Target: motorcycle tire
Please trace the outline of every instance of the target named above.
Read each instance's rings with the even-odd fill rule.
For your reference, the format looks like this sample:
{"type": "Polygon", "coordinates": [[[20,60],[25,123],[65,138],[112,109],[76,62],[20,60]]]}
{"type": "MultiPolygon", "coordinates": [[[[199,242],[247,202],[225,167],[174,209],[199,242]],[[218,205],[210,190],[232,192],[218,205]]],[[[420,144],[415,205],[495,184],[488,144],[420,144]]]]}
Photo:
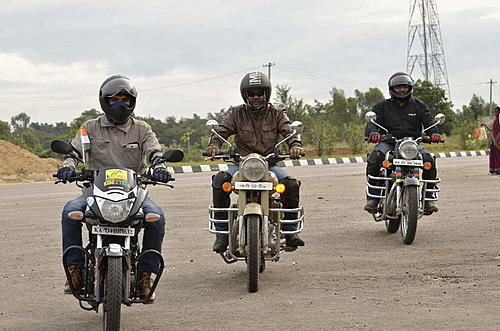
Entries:
{"type": "Polygon", "coordinates": [[[247,256],[246,260],[247,264],[248,284],[248,292],[258,292],[258,285],[260,266],[260,231],[260,217],[257,215],[246,215],[246,228],[247,250],[247,256]]]}
{"type": "Polygon", "coordinates": [[[413,242],[416,234],[418,214],[418,197],[417,186],[406,186],[403,192],[402,207],[403,211],[401,219],[401,235],[404,243],[409,245],[413,242]]]}
{"type": "Polygon", "coordinates": [[[385,222],[386,229],[388,233],[396,233],[399,229],[401,220],[401,216],[399,216],[395,219],[386,219],[385,222]]]}
{"type": "Polygon", "coordinates": [[[112,331],[119,330],[120,328],[121,308],[123,292],[123,288],[122,286],[123,280],[122,257],[107,257],[107,263],[108,263],[105,277],[104,288],[103,331],[112,331]]]}

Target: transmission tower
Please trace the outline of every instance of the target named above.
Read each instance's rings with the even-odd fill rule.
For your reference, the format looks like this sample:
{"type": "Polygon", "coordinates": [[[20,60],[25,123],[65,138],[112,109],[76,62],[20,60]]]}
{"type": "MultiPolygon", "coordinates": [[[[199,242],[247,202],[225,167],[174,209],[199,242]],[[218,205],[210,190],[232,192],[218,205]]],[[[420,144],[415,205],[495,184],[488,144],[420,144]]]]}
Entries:
{"type": "Polygon", "coordinates": [[[407,71],[411,76],[417,63],[418,63],[424,80],[429,81],[446,91],[448,95],[448,99],[451,99],[443,45],[437,9],[436,0],[410,0],[410,9],[408,35],[407,64],[407,71]],[[417,35],[420,42],[414,43],[417,35]]]}

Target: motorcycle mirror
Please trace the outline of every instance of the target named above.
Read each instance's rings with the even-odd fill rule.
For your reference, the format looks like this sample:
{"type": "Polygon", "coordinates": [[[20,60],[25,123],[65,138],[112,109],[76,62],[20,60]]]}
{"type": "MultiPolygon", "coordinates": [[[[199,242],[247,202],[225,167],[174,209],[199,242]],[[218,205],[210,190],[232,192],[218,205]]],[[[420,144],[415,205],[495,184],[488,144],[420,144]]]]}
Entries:
{"type": "Polygon", "coordinates": [[[73,146],[69,143],[63,140],[53,140],[51,143],[51,150],[56,153],[61,154],[69,154],[74,151],[74,150],[73,146]]]}
{"type": "Polygon", "coordinates": [[[206,127],[207,126],[211,127],[219,125],[217,121],[212,119],[210,121],[209,119],[206,123],[206,127]]]}
{"type": "Polygon", "coordinates": [[[303,125],[301,121],[295,121],[291,123],[291,127],[298,133],[301,133],[303,128],[303,125]]]}
{"type": "Polygon", "coordinates": [[[368,111],[365,115],[365,118],[366,122],[371,122],[376,120],[377,118],[377,117],[376,113],[372,111],[368,111]]]}
{"type": "Polygon", "coordinates": [[[183,160],[184,154],[182,150],[178,149],[172,149],[165,152],[164,151],[163,158],[164,158],[166,162],[179,162],[183,160]]]}
{"type": "Polygon", "coordinates": [[[439,126],[440,125],[444,124],[445,120],[445,115],[442,113],[438,113],[434,118],[435,122],[437,122],[439,126]]]}

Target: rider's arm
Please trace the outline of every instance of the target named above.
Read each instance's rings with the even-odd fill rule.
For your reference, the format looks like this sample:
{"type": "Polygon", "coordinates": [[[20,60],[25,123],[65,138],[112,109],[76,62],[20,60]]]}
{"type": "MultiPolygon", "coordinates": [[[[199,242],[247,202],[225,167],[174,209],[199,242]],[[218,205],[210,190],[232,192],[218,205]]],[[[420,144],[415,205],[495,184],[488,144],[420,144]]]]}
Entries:
{"type": "MultiPolygon", "coordinates": [[[[291,134],[293,130],[290,124],[290,121],[285,111],[280,109],[278,117],[278,130],[281,136],[284,138],[291,134]]],[[[302,143],[301,141],[300,134],[295,134],[287,140],[287,143],[289,147],[296,146],[301,146],[302,148],[302,143]]]]}

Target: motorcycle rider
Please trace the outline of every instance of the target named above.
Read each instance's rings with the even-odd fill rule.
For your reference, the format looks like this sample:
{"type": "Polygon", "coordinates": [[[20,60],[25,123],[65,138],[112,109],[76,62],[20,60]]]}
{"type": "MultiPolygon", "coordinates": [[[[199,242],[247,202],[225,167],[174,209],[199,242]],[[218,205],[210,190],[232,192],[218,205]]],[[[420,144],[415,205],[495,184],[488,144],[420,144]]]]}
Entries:
{"type": "MultiPolygon", "coordinates": [[[[82,126],[87,132],[90,139],[90,148],[87,161],[87,170],[95,170],[106,167],[123,167],[134,170],[138,173],[143,173],[146,168],[146,159],[151,163],[156,159],[162,156],[161,147],[155,134],[146,122],[131,117],[136,104],[137,92],[135,87],[127,77],[119,75],[115,75],[106,79],[102,84],[99,91],[99,101],[104,114],[96,118],[85,122],[82,126]]],[[[75,199],[66,203],[62,213],[62,233],[63,251],[68,247],[74,245],[82,246],[82,222],[69,218],[68,213],[72,211],[85,211],[87,204],[83,194],[75,199]]],[[[160,215],[160,219],[155,222],[145,222],[143,241],[143,250],[152,249],[160,252],[165,231],[165,217],[160,207],[147,197],[143,205],[144,214],[153,213],[160,215]]],[[[141,294],[145,297],[149,294],[153,282],[152,273],[158,274],[160,264],[157,258],[148,253],[141,262],[138,286],[141,294]]],[[[67,260],[73,287],[79,291],[83,285],[82,275],[83,255],[73,251],[68,254],[67,260]]],[[[64,182],[69,179],[75,174],[76,162],[73,158],[66,158],[57,173],[57,177],[64,182]]],[[[158,181],[167,182],[172,178],[163,163],[153,168],[153,178],[158,181]]],[[[81,142],[78,135],[72,140],[72,145],[82,153],[81,142]]],[[[70,286],[66,286],[65,293],[71,293],[70,286]]],[[[153,294],[149,303],[153,303],[154,298],[153,294]]]]}
{"type": "MultiPolygon", "coordinates": [[[[388,133],[397,139],[410,136],[416,138],[421,137],[422,133],[422,129],[431,126],[434,122],[426,105],[421,101],[412,97],[413,87],[413,80],[407,73],[401,72],[396,72],[389,78],[388,85],[391,98],[378,103],[372,108],[377,116],[376,122],[388,130],[388,133]]],[[[394,144],[389,142],[381,142],[381,135],[386,134],[383,130],[371,122],[368,122],[364,132],[367,137],[367,142],[378,143],[369,154],[367,160],[366,173],[372,176],[378,176],[382,161],[385,159],[385,154],[390,151],[394,150],[394,144]]],[[[436,163],[434,157],[423,147],[419,146],[419,152],[422,154],[423,162],[430,162],[432,166],[429,170],[423,170],[422,179],[436,179],[437,175],[436,163]]],[[[367,202],[363,209],[369,212],[373,212],[377,209],[378,199],[367,197],[367,202]]],[[[442,140],[435,126],[426,132],[426,135],[430,135],[432,143],[438,143],[442,140]]],[[[431,201],[426,201],[424,208],[425,212],[437,212],[439,208],[431,201]]],[[[383,184],[379,181],[368,179],[371,185],[381,186],[383,184]]],[[[369,188],[370,194],[381,195],[378,189],[369,188]]],[[[433,189],[436,184],[428,184],[428,189],[433,189]]],[[[427,192],[428,198],[432,196],[432,192],[427,192]]]]}
{"type": "MultiPolygon", "coordinates": [[[[272,88],[269,78],[261,72],[251,72],[244,76],[240,85],[240,92],[245,104],[230,108],[227,117],[215,130],[226,139],[230,136],[235,135],[236,152],[241,156],[245,156],[251,153],[258,153],[262,155],[267,155],[274,152],[274,147],[279,141],[280,135],[286,138],[292,131],[289,119],[285,111],[278,109],[269,102],[272,88]]],[[[299,195],[300,181],[289,175],[281,168],[275,165],[271,165],[269,170],[275,173],[279,181],[286,186],[286,191],[281,195],[283,208],[297,208],[299,204],[299,195]]],[[[222,187],[224,182],[230,182],[232,177],[238,170],[238,166],[230,166],[227,171],[221,171],[212,177],[213,199],[213,207],[225,208],[230,206],[230,193],[223,192],[222,187]]],[[[299,159],[304,153],[299,135],[293,135],[287,142],[291,159],[299,159]]],[[[213,251],[220,253],[225,252],[228,245],[228,235],[217,233],[213,251]]],[[[215,135],[210,138],[207,154],[212,157],[218,154],[223,141],[215,135]]],[[[285,235],[287,246],[293,247],[304,246],[304,241],[296,234],[285,235]]],[[[296,230],[296,225],[290,224],[283,224],[282,229],[288,231],[296,230]]],[[[214,218],[227,219],[227,213],[217,212],[214,218]]],[[[284,219],[295,219],[297,213],[285,213],[284,219]]],[[[217,230],[227,231],[227,224],[216,224],[217,230]]]]}

